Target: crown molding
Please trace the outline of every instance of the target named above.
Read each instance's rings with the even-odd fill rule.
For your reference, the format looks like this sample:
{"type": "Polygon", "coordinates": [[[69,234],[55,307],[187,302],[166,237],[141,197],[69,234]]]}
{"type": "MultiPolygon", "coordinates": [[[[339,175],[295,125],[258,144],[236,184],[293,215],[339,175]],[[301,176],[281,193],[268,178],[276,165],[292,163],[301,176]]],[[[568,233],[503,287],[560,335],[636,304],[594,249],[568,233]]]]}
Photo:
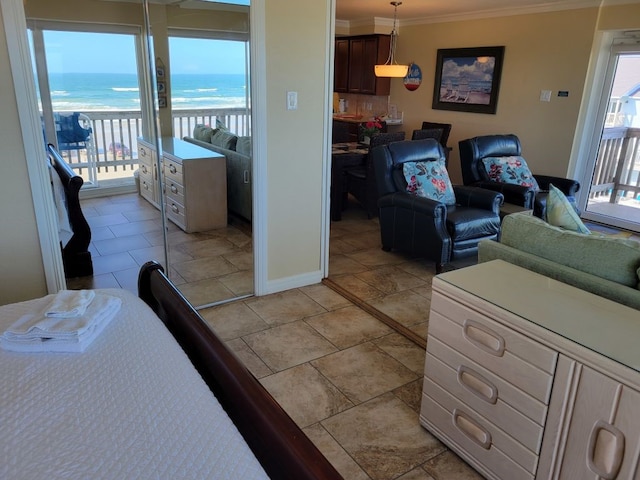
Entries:
{"type": "MultiPolygon", "coordinates": [[[[476,11],[458,14],[437,15],[426,17],[417,17],[409,19],[398,20],[398,27],[405,26],[427,24],[474,20],[482,18],[486,18],[533,14],[587,8],[598,8],[619,5],[640,3],[636,0],[560,0],[558,1],[548,1],[533,6],[511,7],[476,11]]],[[[378,17],[371,17],[352,20],[336,20],[336,25],[340,25],[343,29],[373,27],[387,27],[392,28],[394,19],[378,17]]]]}

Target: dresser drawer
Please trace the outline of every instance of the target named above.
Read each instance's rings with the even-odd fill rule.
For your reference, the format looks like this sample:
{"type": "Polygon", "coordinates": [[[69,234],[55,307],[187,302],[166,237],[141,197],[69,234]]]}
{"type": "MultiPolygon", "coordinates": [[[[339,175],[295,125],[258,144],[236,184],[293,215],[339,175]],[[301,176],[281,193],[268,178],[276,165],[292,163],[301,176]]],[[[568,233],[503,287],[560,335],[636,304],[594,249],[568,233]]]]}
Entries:
{"type": "Polygon", "coordinates": [[[155,150],[152,149],[147,146],[142,144],[139,141],[138,148],[138,160],[141,165],[144,164],[148,165],[149,167],[156,162],[155,154],[155,150]]]}
{"type": "Polygon", "coordinates": [[[495,376],[488,375],[479,372],[475,365],[465,362],[454,369],[442,362],[430,353],[427,353],[425,377],[478,413],[537,455],[540,450],[543,432],[543,427],[524,415],[501,398],[501,387],[505,387],[503,381],[501,385],[495,376]]]}
{"type": "Polygon", "coordinates": [[[532,479],[536,471],[538,457],[484,418],[425,377],[421,408],[420,420],[422,425],[433,431],[455,451],[467,455],[478,464],[493,472],[493,478],[502,479],[532,479]]]}
{"type": "Polygon", "coordinates": [[[165,193],[168,199],[170,199],[176,202],[181,205],[185,205],[184,191],[184,187],[180,184],[170,179],[166,179],[165,193]]]}
{"type": "MultiPolygon", "coordinates": [[[[478,410],[477,405],[487,403],[494,406],[498,403],[505,403],[538,425],[544,427],[547,417],[548,405],[536,399],[519,388],[508,382],[488,369],[451,348],[434,337],[428,337],[427,352],[429,357],[433,357],[446,366],[453,376],[457,388],[462,390],[462,395],[457,397],[464,399],[466,403],[478,410]]],[[[427,359],[425,373],[431,376],[432,366],[431,360],[427,359]]]]}
{"type": "Polygon", "coordinates": [[[140,195],[150,201],[154,202],[154,188],[155,186],[152,175],[144,174],[140,173],[139,177],[140,191],[140,195]]]}
{"type": "Polygon", "coordinates": [[[173,161],[166,158],[164,158],[164,164],[163,169],[166,181],[171,180],[180,184],[184,184],[183,175],[183,166],[179,163],[173,161]]]}
{"type": "Polygon", "coordinates": [[[151,177],[153,176],[153,170],[152,166],[144,163],[141,163],[139,169],[139,174],[140,176],[145,175],[151,177]]]}
{"type": "Polygon", "coordinates": [[[184,206],[168,197],[166,199],[166,213],[168,218],[182,228],[186,228],[186,223],[185,210],[184,206]]]}
{"type": "Polygon", "coordinates": [[[446,316],[432,309],[429,320],[429,335],[438,339],[456,351],[464,352],[465,356],[471,359],[545,404],[549,402],[553,374],[557,360],[557,353],[520,334],[506,329],[497,323],[468,309],[459,306],[450,310],[446,316]]]}

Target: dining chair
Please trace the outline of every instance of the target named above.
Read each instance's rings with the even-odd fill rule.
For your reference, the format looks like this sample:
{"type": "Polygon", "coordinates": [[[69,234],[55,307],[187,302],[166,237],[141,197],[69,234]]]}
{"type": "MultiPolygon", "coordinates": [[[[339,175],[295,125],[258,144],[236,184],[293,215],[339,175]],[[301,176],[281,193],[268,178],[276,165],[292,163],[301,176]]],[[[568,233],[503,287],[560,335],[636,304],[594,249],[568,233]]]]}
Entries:
{"type": "Polygon", "coordinates": [[[365,210],[369,219],[378,216],[377,197],[377,192],[373,167],[371,161],[371,153],[377,146],[384,145],[394,142],[405,140],[405,132],[395,132],[393,133],[379,133],[374,135],[371,139],[369,146],[369,153],[367,154],[363,165],[351,168],[346,170],[347,184],[347,190],[362,206],[365,210]]]}

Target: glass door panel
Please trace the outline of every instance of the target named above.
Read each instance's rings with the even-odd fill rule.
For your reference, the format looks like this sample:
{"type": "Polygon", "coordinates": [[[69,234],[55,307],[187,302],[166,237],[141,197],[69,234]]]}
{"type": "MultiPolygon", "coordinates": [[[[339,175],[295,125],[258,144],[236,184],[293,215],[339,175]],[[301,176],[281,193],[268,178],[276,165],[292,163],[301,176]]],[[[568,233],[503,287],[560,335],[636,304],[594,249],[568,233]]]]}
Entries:
{"type": "Polygon", "coordinates": [[[609,81],[610,88],[606,89],[606,95],[601,102],[606,105],[600,139],[590,181],[588,201],[583,216],[588,219],[629,230],[640,231],[640,51],[631,51],[615,46],[606,76],[609,81]]]}

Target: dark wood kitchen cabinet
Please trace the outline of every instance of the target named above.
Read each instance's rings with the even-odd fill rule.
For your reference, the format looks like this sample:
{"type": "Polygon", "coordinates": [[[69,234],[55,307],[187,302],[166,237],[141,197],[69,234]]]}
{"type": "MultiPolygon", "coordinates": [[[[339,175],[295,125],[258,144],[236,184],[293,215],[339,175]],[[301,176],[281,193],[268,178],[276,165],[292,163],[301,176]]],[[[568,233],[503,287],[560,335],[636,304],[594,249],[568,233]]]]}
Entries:
{"type": "Polygon", "coordinates": [[[334,68],[334,88],[335,92],[376,95],[389,95],[390,89],[390,78],[375,77],[374,68],[375,64],[384,64],[389,56],[390,36],[386,35],[366,35],[368,36],[347,37],[336,40],[334,68]]]}
{"type": "Polygon", "coordinates": [[[334,91],[341,93],[348,93],[349,67],[349,48],[350,42],[348,38],[338,39],[335,41],[334,64],[334,91]]]}

